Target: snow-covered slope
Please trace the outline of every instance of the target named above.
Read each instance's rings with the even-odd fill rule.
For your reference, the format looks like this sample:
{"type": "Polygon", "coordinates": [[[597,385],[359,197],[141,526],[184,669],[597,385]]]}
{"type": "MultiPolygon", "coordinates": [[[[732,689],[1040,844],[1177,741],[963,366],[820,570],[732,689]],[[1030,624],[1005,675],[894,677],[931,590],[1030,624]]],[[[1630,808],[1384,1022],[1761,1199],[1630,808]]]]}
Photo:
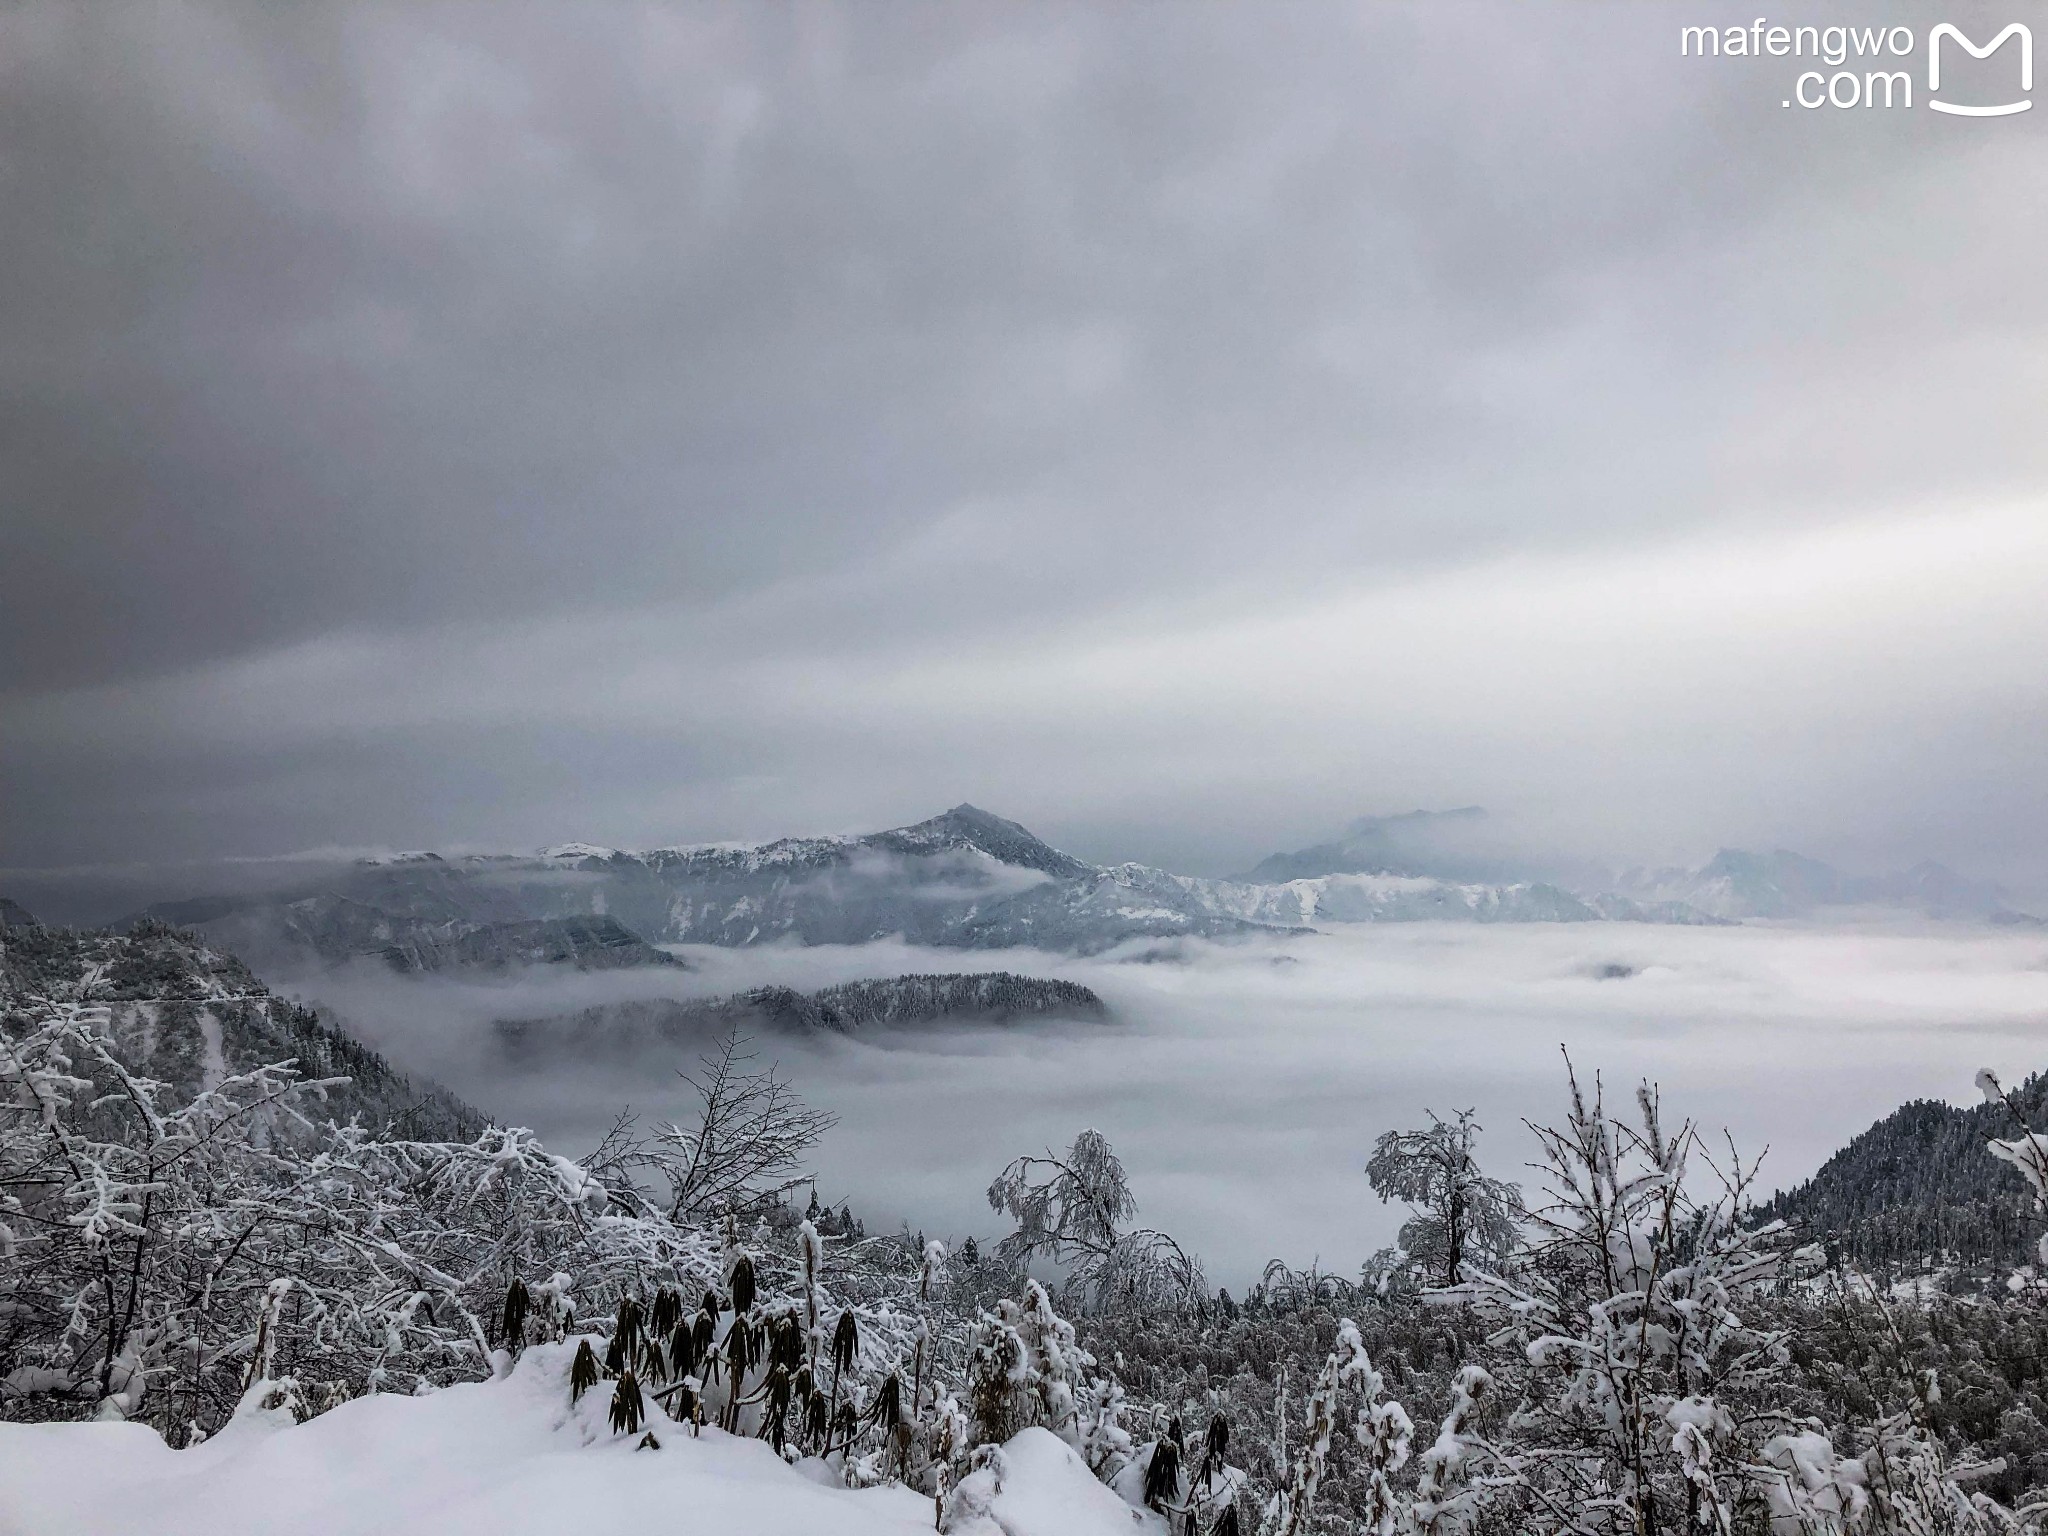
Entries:
{"type": "Polygon", "coordinates": [[[1430,919],[1487,922],[1621,921],[1688,924],[1714,923],[1724,920],[1664,894],[1645,899],[1607,889],[1612,875],[1585,861],[1532,856],[1495,828],[1481,807],[1467,807],[1443,812],[1419,811],[1356,820],[1333,840],[1296,851],[1271,855],[1238,881],[1221,883],[1244,893],[1219,892],[1219,900],[1236,907],[1255,901],[1268,911],[1305,913],[1293,921],[1397,921],[1430,919]]]}
{"type": "MultiPolygon", "coordinates": [[[[569,1344],[530,1348],[509,1376],[419,1397],[379,1395],[348,1402],[301,1425],[277,1408],[249,1407],[208,1443],[173,1452],[147,1427],[128,1423],[0,1424],[0,1536],[494,1536],[563,1536],[569,1532],[690,1531],[735,1536],[920,1536],[935,1529],[934,1501],[899,1486],[848,1491],[821,1463],[788,1465],[764,1442],[707,1429],[695,1436],[654,1409],[652,1449],[607,1428],[608,1383],[571,1405],[567,1383],[569,1344]]],[[[1166,1536],[1165,1523],[1100,1484],[1063,1441],[1033,1428],[1004,1447],[1001,1478],[976,1472],[956,1490],[942,1530],[954,1536],[1166,1536]]]]}
{"type": "Polygon", "coordinates": [[[1419,810],[1398,815],[1359,818],[1332,840],[1303,849],[1270,855],[1242,878],[1251,883],[1278,884],[1336,874],[1405,874],[1451,880],[1499,880],[1505,877],[1499,859],[1486,857],[1477,845],[1488,822],[1485,810],[1476,806],[1438,812],[1419,810]]]}

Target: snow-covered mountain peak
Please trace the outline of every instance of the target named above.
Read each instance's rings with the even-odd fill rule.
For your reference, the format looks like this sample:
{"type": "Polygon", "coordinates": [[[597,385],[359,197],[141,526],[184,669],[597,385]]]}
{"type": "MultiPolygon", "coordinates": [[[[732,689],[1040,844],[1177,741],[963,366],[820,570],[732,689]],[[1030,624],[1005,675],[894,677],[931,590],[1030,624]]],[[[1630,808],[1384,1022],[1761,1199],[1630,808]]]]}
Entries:
{"type": "Polygon", "coordinates": [[[1037,870],[1057,878],[1079,878],[1089,873],[1093,867],[1049,845],[1021,825],[963,802],[942,814],[914,824],[878,834],[864,841],[909,852],[943,848],[972,848],[1005,864],[1037,870]]]}
{"type": "Polygon", "coordinates": [[[543,859],[555,861],[575,862],[587,859],[605,860],[617,856],[619,850],[583,842],[572,841],[543,848],[538,855],[543,859]]]}

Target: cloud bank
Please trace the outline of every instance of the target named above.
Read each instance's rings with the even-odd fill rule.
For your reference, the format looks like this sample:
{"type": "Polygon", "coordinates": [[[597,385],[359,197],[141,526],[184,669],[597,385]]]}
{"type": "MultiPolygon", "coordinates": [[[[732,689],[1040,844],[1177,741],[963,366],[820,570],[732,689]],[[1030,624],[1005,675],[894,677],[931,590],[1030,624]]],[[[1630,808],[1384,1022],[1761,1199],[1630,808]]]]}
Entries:
{"type": "Polygon", "coordinates": [[[893,825],[972,798],[1085,853],[1223,873],[1369,812],[1476,802],[1641,858],[1778,840],[1869,866],[1937,856],[2006,876],[2048,863],[2039,666],[2048,596],[2041,250],[2048,200],[2038,112],[1993,124],[1777,108],[1781,81],[1744,61],[1678,58],[1679,25],[1751,18],[1697,6],[1476,5],[1001,9],[785,7],[86,8],[46,4],[0,15],[0,455],[0,861],[11,867],[273,855],[313,847],[649,843],[893,825]]]}
{"type": "MultiPolygon", "coordinates": [[[[759,1043],[814,1103],[841,1116],[819,1155],[825,1199],[849,1199],[872,1226],[903,1221],[953,1235],[996,1232],[981,1191],[1010,1155],[1066,1144],[1083,1127],[1102,1129],[1128,1163],[1144,1217],[1202,1251],[1216,1280],[1238,1290],[1270,1256],[1349,1272],[1393,1235],[1403,1213],[1375,1201],[1362,1172],[1376,1136],[1421,1122],[1424,1110],[1478,1109],[1490,1168],[1516,1178],[1532,1151],[1523,1119],[1549,1123],[1564,1104],[1563,1046],[1586,1079],[1625,1097],[1645,1078],[1662,1085],[1668,1112],[1732,1134],[1746,1158],[1765,1153],[1764,1189],[1796,1184],[1848,1139],[1909,1098],[1969,1099],[1979,1064],[2016,1080],[2037,1067],[2036,1042],[2048,1009],[2048,938],[1902,922],[1855,929],[1652,928],[1635,925],[1385,925],[1286,942],[1185,946],[1182,964],[1003,954],[1001,964],[1091,986],[1114,1010],[1112,1023],[929,1027],[840,1038],[761,1035],[759,1043]]],[[[595,1142],[622,1103],[655,1120],[687,1113],[673,1046],[578,1061],[519,1059],[492,1041],[490,1020],[564,1013],[625,996],[718,994],[772,982],[808,989],[852,978],[937,969],[932,951],[880,944],[846,948],[687,951],[704,968],[685,977],[609,976],[490,986],[359,978],[318,992],[402,1066],[434,1073],[477,1102],[575,1149],[595,1142]]]]}

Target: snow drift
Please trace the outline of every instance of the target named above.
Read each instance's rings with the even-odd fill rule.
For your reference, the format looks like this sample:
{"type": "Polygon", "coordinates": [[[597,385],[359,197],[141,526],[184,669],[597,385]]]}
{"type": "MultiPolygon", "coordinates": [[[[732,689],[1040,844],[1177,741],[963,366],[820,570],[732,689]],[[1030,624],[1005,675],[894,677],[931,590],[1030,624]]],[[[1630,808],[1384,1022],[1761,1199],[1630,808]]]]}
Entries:
{"type": "MultiPolygon", "coordinates": [[[[650,1403],[652,1447],[607,1428],[610,1382],[571,1404],[568,1379],[573,1342],[529,1348],[508,1376],[413,1397],[385,1394],[355,1399],[300,1425],[285,1410],[252,1400],[212,1441],[174,1452],[151,1429],[130,1423],[0,1424],[0,1536],[103,1536],[114,1531],[159,1536],[388,1536],[421,1531],[443,1536],[554,1536],[573,1530],[691,1529],[731,1536],[919,1536],[936,1528],[933,1500],[897,1485],[850,1491],[816,1460],[788,1465],[764,1441],[676,1424],[650,1403]]],[[[955,1536],[1166,1536],[1163,1519],[1133,1507],[1094,1478],[1076,1454],[1048,1430],[1022,1432],[955,1491],[940,1530],[955,1536]]]]}

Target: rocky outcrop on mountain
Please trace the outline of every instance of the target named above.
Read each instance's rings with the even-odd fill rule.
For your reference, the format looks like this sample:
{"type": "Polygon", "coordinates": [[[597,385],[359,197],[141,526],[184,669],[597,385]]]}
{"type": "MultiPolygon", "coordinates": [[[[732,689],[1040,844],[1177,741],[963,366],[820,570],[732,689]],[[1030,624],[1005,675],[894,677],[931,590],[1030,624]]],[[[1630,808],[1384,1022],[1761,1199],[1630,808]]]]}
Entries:
{"type": "Polygon", "coordinates": [[[780,986],[762,987],[720,998],[691,1000],[645,999],[608,1004],[550,1018],[499,1021],[495,1032],[508,1053],[523,1059],[555,1053],[635,1053],[655,1046],[691,1050],[725,1031],[824,1031],[848,1035],[872,1028],[967,1022],[1000,1024],[1035,1018],[1098,1020],[1108,1017],[1104,1003],[1093,990],[1078,983],[999,972],[908,975],[843,983],[807,993],[780,986]]]}
{"type": "Polygon", "coordinates": [[[487,1118],[437,1085],[408,1079],[377,1054],[329,1026],[313,1011],[272,994],[240,961],[193,933],[152,920],[135,923],[125,932],[78,932],[12,927],[0,936],[0,1015],[11,1027],[42,999],[103,1004],[109,1010],[112,1033],[128,1067],[188,1094],[234,1073],[289,1059],[306,1079],[347,1078],[307,1110],[343,1122],[354,1116],[371,1127],[402,1126],[409,1136],[468,1139],[482,1132],[487,1118]]]}
{"type": "Polygon", "coordinates": [[[11,899],[0,897],[0,931],[16,928],[35,928],[41,925],[27,909],[11,899]]]}

